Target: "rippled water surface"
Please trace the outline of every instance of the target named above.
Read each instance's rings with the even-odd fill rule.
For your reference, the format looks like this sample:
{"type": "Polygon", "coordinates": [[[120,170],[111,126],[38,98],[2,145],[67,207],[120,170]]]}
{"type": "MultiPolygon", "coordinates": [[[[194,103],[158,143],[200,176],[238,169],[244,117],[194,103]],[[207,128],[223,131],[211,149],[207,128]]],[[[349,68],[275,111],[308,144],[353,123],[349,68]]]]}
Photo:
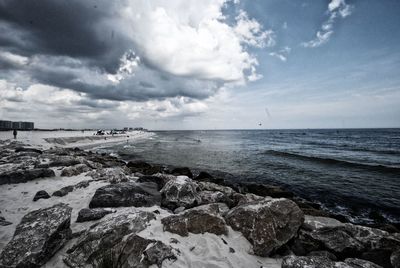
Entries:
{"type": "Polygon", "coordinates": [[[186,166],[197,169],[224,171],[233,174],[235,180],[264,182],[281,185],[310,200],[321,202],[327,209],[347,215],[354,222],[368,222],[376,211],[392,221],[400,221],[400,129],[349,129],[347,130],[238,130],[216,131],[174,131],[156,132],[151,139],[128,144],[113,145],[100,149],[116,153],[126,159],[143,159],[151,162],[171,165],[186,166]]]}

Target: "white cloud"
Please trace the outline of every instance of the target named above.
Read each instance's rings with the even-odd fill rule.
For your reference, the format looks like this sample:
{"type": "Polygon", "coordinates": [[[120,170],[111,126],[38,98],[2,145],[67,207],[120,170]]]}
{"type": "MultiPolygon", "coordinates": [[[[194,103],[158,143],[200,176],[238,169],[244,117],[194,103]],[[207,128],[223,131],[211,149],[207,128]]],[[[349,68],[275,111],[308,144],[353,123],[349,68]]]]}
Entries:
{"type": "Polygon", "coordinates": [[[29,58],[15,54],[5,51],[0,51],[0,62],[2,61],[7,62],[14,65],[25,65],[28,63],[29,59],[29,58]]]}
{"type": "Polygon", "coordinates": [[[284,62],[288,61],[287,60],[288,55],[291,51],[291,48],[286,46],[282,49],[281,50],[269,53],[270,56],[275,57],[279,59],[284,62]]]}
{"type": "Polygon", "coordinates": [[[137,53],[154,67],[174,75],[192,77],[199,79],[216,80],[227,82],[245,81],[248,77],[246,75],[255,65],[254,56],[247,52],[245,45],[256,46],[254,47],[272,46],[274,43],[272,31],[264,31],[259,23],[253,19],[249,19],[245,12],[241,11],[235,19],[234,25],[229,25],[222,11],[227,0],[206,0],[202,1],[192,0],[170,1],[154,0],[156,1],[130,0],[121,13],[123,20],[122,24],[125,34],[130,38],[137,48],[137,53]]]}
{"type": "Polygon", "coordinates": [[[124,54],[120,60],[120,65],[118,70],[116,74],[109,74],[107,75],[107,79],[115,83],[118,83],[126,77],[126,76],[133,75],[135,70],[136,70],[140,62],[140,57],[139,57],[131,50],[124,54]]]}
{"type": "Polygon", "coordinates": [[[327,12],[330,17],[322,24],[321,29],[317,31],[315,38],[307,42],[303,42],[301,45],[304,47],[311,48],[318,47],[328,42],[334,32],[334,24],[338,17],[343,18],[347,17],[347,16],[351,15],[353,7],[345,2],[345,0],[330,0],[332,1],[328,4],[328,8],[327,12]]]}

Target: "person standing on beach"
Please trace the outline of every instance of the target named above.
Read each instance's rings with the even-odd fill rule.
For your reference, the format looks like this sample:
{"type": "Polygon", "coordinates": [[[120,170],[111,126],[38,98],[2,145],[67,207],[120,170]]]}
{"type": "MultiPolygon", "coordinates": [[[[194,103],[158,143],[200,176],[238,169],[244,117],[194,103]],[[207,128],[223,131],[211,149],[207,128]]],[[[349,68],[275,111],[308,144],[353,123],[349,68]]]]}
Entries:
{"type": "Polygon", "coordinates": [[[14,128],[13,133],[14,139],[18,138],[17,137],[17,130],[15,129],[14,128]]]}

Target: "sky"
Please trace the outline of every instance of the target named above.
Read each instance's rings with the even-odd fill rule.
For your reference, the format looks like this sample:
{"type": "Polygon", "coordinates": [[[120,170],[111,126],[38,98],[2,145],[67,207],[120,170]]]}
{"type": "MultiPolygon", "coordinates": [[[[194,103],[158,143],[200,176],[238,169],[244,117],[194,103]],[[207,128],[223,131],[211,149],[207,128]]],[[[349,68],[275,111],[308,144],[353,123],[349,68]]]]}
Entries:
{"type": "Polygon", "coordinates": [[[400,127],[400,1],[396,0],[170,0],[56,0],[0,0],[0,120],[33,121],[38,128],[105,128],[142,127],[153,129],[236,129],[400,127]]]}

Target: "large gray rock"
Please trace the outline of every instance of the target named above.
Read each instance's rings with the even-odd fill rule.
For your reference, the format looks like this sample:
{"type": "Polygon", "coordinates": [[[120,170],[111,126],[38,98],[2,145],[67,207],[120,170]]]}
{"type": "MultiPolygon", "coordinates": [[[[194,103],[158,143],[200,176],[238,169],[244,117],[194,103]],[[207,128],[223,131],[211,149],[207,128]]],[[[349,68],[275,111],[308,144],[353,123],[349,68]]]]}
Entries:
{"type": "Polygon", "coordinates": [[[107,167],[109,168],[104,168],[91,171],[86,175],[93,177],[92,178],[95,180],[105,180],[110,182],[111,183],[116,183],[125,182],[129,181],[129,177],[130,171],[128,168],[124,167],[107,167]]]}
{"type": "Polygon", "coordinates": [[[160,205],[161,200],[161,196],[157,189],[157,185],[153,183],[142,183],[127,182],[121,183],[107,185],[97,189],[89,205],[90,208],[103,207],[127,207],[131,206],[140,207],[144,206],[147,207],[155,205],[160,205]]]}
{"type": "Polygon", "coordinates": [[[70,221],[72,208],[65,204],[60,203],[51,207],[30,212],[24,216],[19,224],[16,228],[13,238],[4,248],[0,256],[0,267],[39,267],[46,263],[66,242],[71,237],[70,221]]]}
{"type": "Polygon", "coordinates": [[[229,211],[225,217],[227,223],[235,230],[239,231],[250,241],[253,246],[253,250],[256,255],[267,256],[275,250],[285,244],[296,235],[299,228],[302,224],[304,219],[303,213],[297,205],[293,201],[286,199],[265,199],[261,201],[257,201],[236,207],[229,211]]]}
{"type": "Polygon", "coordinates": [[[86,208],[84,208],[79,211],[77,220],[75,221],[77,222],[81,222],[97,220],[102,218],[106,215],[114,212],[112,211],[107,209],[99,208],[92,209],[86,208]]]}
{"type": "Polygon", "coordinates": [[[5,184],[23,183],[29,181],[39,178],[50,177],[54,177],[55,175],[54,171],[50,169],[44,168],[34,168],[36,169],[18,170],[9,172],[1,173],[0,176],[0,185],[5,184]]]}
{"type": "Polygon", "coordinates": [[[225,186],[220,185],[212,182],[206,182],[201,181],[197,183],[201,191],[216,191],[224,193],[227,197],[232,198],[232,196],[236,193],[231,187],[225,186]]]}
{"type": "Polygon", "coordinates": [[[199,195],[201,202],[200,201],[201,204],[218,203],[224,203],[228,205],[228,206],[232,206],[233,202],[233,200],[231,199],[225,194],[221,192],[217,191],[201,191],[200,190],[199,195]]]}
{"type": "Polygon", "coordinates": [[[149,175],[145,175],[138,178],[137,182],[152,182],[157,184],[158,188],[158,190],[161,190],[169,180],[174,179],[175,179],[175,176],[173,175],[168,174],[156,173],[157,174],[149,175]]]}
{"type": "MultiPolygon", "coordinates": [[[[155,215],[149,212],[139,211],[139,212],[130,214],[116,215],[91,226],[90,228],[79,237],[77,242],[67,252],[67,256],[62,260],[70,267],[84,267],[89,264],[99,267],[103,261],[103,258],[112,252],[114,247],[118,248],[123,239],[127,235],[133,235],[145,229],[151,220],[155,219],[155,215]]],[[[103,266],[106,267],[115,267],[113,266],[103,266]]]]}
{"type": "Polygon", "coordinates": [[[390,258],[391,264],[394,268],[400,268],[400,249],[397,250],[392,253],[390,258]]]}
{"type": "Polygon", "coordinates": [[[320,250],[328,250],[341,258],[361,256],[364,259],[368,260],[385,267],[390,266],[390,256],[395,249],[400,248],[400,239],[394,235],[382,230],[348,223],[345,224],[331,218],[306,216],[305,222],[299,232],[299,235],[293,241],[291,248],[294,253],[300,255],[304,255],[311,251],[320,250]]]}
{"type": "Polygon", "coordinates": [[[342,262],[335,262],[323,257],[311,256],[297,256],[291,255],[283,258],[281,267],[284,268],[352,268],[352,266],[342,262]]]}
{"type": "Polygon", "coordinates": [[[216,234],[218,235],[227,234],[227,229],[225,221],[220,215],[220,210],[218,204],[213,205],[215,206],[206,205],[187,210],[179,214],[166,217],[161,220],[164,227],[164,231],[166,231],[178,234],[182,236],[188,236],[189,233],[193,233],[198,234],[207,232],[216,234]]]}
{"type": "Polygon", "coordinates": [[[355,258],[346,258],[344,262],[350,266],[356,268],[382,268],[382,266],[376,264],[368,261],[366,260],[359,259],[355,258]]]}
{"type": "Polygon", "coordinates": [[[114,246],[107,252],[103,256],[99,256],[91,261],[94,268],[95,267],[110,267],[129,268],[133,267],[138,268],[147,268],[154,264],[162,268],[162,262],[166,259],[176,259],[176,258],[172,251],[172,248],[159,241],[143,238],[135,234],[127,236],[128,237],[114,246]]]}
{"type": "Polygon", "coordinates": [[[174,210],[179,207],[191,208],[201,203],[201,199],[198,193],[198,185],[194,181],[189,178],[185,176],[179,176],[172,179],[167,182],[161,191],[162,195],[162,206],[169,208],[169,209],[174,210]]]}
{"type": "Polygon", "coordinates": [[[62,176],[64,176],[69,177],[78,175],[84,172],[90,171],[92,169],[87,166],[88,165],[82,164],[77,164],[77,165],[66,167],[62,170],[61,175],[62,176]]]}

